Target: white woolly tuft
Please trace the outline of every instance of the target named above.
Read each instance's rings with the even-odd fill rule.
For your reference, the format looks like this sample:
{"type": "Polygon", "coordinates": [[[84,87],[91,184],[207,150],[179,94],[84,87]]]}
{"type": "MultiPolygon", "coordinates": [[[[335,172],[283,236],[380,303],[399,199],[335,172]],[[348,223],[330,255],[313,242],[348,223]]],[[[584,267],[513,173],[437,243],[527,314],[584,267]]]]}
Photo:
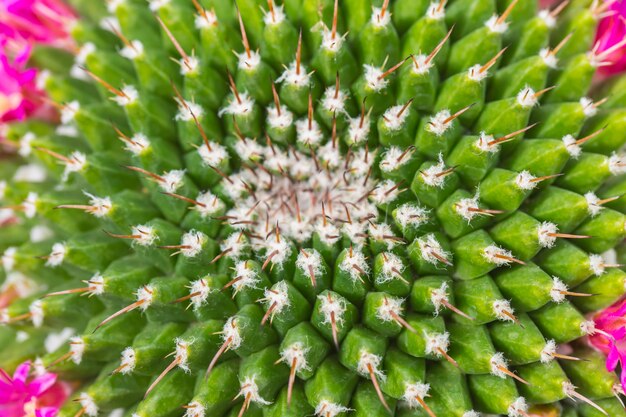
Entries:
{"type": "Polygon", "coordinates": [[[178,121],[190,122],[194,122],[194,117],[200,121],[204,115],[204,110],[202,106],[192,101],[182,100],[183,101],[177,100],[178,106],[178,111],[176,114],[174,119],[178,121]]]}
{"type": "Polygon", "coordinates": [[[314,275],[317,276],[321,275],[324,271],[322,265],[322,259],[320,254],[317,250],[313,249],[303,249],[304,253],[300,252],[296,260],[296,267],[304,273],[309,275],[309,271],[312,270],[314,275]]]}
{"type": "Polygon", "coordinates": [[[146,225],[137,225],[131,227],[131,234],[134,236],[138,236],[138,238],[134,239],[133,243],[142,246],[152,246],[155,241],[159,240],[156,230],[152,226],[146,225]]]}
{"type": "Polygon", "coordinates": [[[83,170],[86,164],[86,155],[81,152],[75,151],[70,154],[66,163],[65,161],[64,173],[63,171],[62,181],[66,181],[71,173],[80,172],[83,170]]]}
{"type": "Polygon", "coordinates": [[[375,92],[379,92],[385,88],[386,88],[389,82],[386,78],[380,78],[384,73],[382,69],[377,67],[365,64],[364,67],[364,76],[366,83],[367,87],[371,90],[375,92]]]}
{"type": "Polygon", "coordinates": [[[399,244],[399,241],[393,238],[395,235],[393,231],[389,225],[385,223],[376,224],[374,223],[370,223],[368,229],[370,239],[386,244],[387,250],[391,250],[399,244]]]}
{"type": "Polygon", "coordinates": [[[273,4],[273,12],[267,11],[264,12],[264,23],[267,25],[277,25],[285,20],[286,16],[283,10],[283,5],[273,4]]]}
{"type": "Polygon", "coordinates": [[[407,383],[405,389],[402,400],[406,402],[409,408],[416,408],[421,407],[421,405],[417,398],[421,399],[423,401],[428,395],[430,388],[430,384],[426,383],[417,382],[412,384],[407,383]]]}
{"type": "Polygon", "coordinates": [[[449,302],[449,298],[448,291],[449,286],[447,282],[443,282],[440,287],[431,291],[431,301],[435,308],[435,315],[438,315],[440,311],[445,304],[449,302]]]}
{"type": "Polygon", "coordinates": [[[154,12],[156,12],[167,5],[172,1],[170,0],[148,0],[150,10],[154,12]]]}
{"type": "Polygon", "coordinates": [[[503,353],[497,352],[490,358],[490,362],[491,374],[503,379],[505,379],[508,375],[501,368],[508,370],[508,364],[505,358],[503,353]]]}
{"type": "Polygon", "coordinates": [[[235,316],[232,317],[230,317],[224,325],[222,332],[222,340],[228,343],[229,348],[234,350],[240,347],[244,339],[241,336],[237,322],[237,320],[235,316]]]}
{"type": "Polygon", "coordinates": [[[276,81],[278,83],[285,82],[285,84],[295,86],[300,88],[304,88],[309,86],[311,82],[310,76],[305,69],[304,65],[300,64],[300,72],[297,71],[297,64],[294,60],[289,66],[279,77],[276,81]]]}
{"type": "Polygon", "coordinates": [[[508,29],[509,24],[505,21],[501,22],[498,22],[499,16],[495,15],[494,15],[488,19],[485,23],[485,26],[489,28],[490,31],[496,33],[501,33],[499,34],[505,33],[508,29]]]}
{"type": "Polygon", "coordinates": [[[609,158],[608,164],[609,170],[613,175],[620,175],[626,172],[626,163],[622,154],[613,153],[609,158]]]}
{"type": "Polygon", "coordinates": [[[580,326],[581,331],[583,334],[592,336],[592,335],[596,334],[597,331],[595,323],[593,320],[586,320],[581,323],[580,326]]]}
{"type": "Polygon", "coordinates": [[[369,264],[366,260],[365,255],[358,249],[354,249],[351,251],[347,251],[345,256],[339,266],[340,270],[348,274],[353,281],[357,281],[362,279],[361,274],[358,269],[353,267],[355,266],[364,271],[366,275],[369,274],[369,264]]]}
{"type": "Polygon", "coordinates": [[[195,28],[200,30],[205,29],[210,29],[218,24],[218,20],[216,15],[213,11],[209,10],[205,10],[204,13],[195,16],[194,24],[195,28]]]}
{"type": "Polygon", "coordinates": [[[396,208],[395,219],[402,228],[406,228],[410,226],[418,227],[429,220],[430,210],[424,208],[411,203],[406,203],[396,208]]]}
{"type": "Polygon", "coordinates": [[[42,300],[35,300],[29,305],[29,309],[30,317],[32,323],[35,328],[39,328],[43,324],[44,316],[43,304],[42,300]]]}
{"type": "Polygon", "coordinates": [[[44,182],[47,177],[47,173],[46,169],[42,166],[36,163],[22,165],[17,168],[13,177],[13,181],[17,182],[40,183],[44,182]]]}
{"type": "Polygon", "coordinates": [[[315,147],[321,143],[323,139],[323,134],[317,121],[312,120],[311,124],[311,128],[309,130],[309,123],[308,119],[301,119],[296,121],[297,142],[305,146],[311,146],[315,147]]]}
{"type": "Polygon", "coordinates": [[[335,417],[343,413],[347,413],[354,410],[336,403],[331,402],[326,400],[321,400],[317,405],[314,412],[316,416],[323,417],[335,417]]]}
{"type": "Polygon", "coordinates": [[[90,395],[85,392],[82,392],[79,397],[78,400],[81,406],[85,410],[84,414],[90,417],[98,417],[99,409],[95,402],[90,395]]]}
{"type": "Polygon", "coordinates": [[[551,12],[547,9],[544,9],[539,11],[538,16],[541,20],[543,20],[548,29],[553,29],[556,25],[556,18],[552,16],[551,12]]]}
{"type": "Polygon", "coordinates": [[[583,97],[579,100],[579,104],[581,105],[583,112],[586,117],[592,117],[597,114],[597,109],[595,105],[594,104],[593,100],[587,97],[583,97]]]}
{"type": "Polygon", "coordinates": [[[260,280],[257,273],[254,269],[248,268],[248,261],[240,261],[235,264],[235,276],[240,279],[232,285],[236,293],[237,292],[246,288],[257,288],[257,284],[261,281],[260,280]]]}
{"type": "Polygon", "coordinates": [[[382,9],[383,8],[373,7],[373,11],[371,17],[371,22],[374,26],[379,27],[387,26],[391,21],[391,13],[387,9],[383,16],[382,9]]]}
{"type": "Polygon", "coordinates": [[[522,190],[533,190],[537,185],[537,181],[533,181],[537,178],[528,172],[529,171],[524,170],[517,175],[515,179],[515,183],[518,188],[522,190]]]}
{"type": "Polygon", "coordinates": [[[199,68],[201,64],[200,60],[194,55],[190,55],[185,58],[181,58],[178,62],[180,67],[180,74],[184,76],[191,74],[196,74],[199,72],[199,68]]]}
{"type": "Polygon", "coordinates": [[[292,252],[292,247],[289,243],[287,239],[281,238],[280,241],[276,241],[272,235],[268,239],[263,242],[263,246],[265,247],[265,251],[268,256],[275,252],[276,254],[271,258],[270,263],[275,266],[282,268],[283,264],[287,261],[292,252]]]}
{"type": "Polygon", "coordinates": [[[602,257],[601,255],[596,254],[592,254],[590,255],[589,256],[589,262],[590,268],[592,271],[594,275],[599,276],[605,273],[605,262],[602,257]]]}
{"type": "Polygon", "coordinates": [[[540,359],[541,363],[548,363],[555,359],[554,354],[556,353],[557,347],[556,342],[551,339],[546,342],[546,344],[544,347],[541,352],[540,359]]]}
{"type": "Polygon", "coordinates": [[[160,181],[159,185],[162,190],[169,193],[174,193],[183,185],[185,172],[184,170],[171,170],[161,175],[164,181],[160,181]]]}
{"type": "Polygon", "coordinates": [[[128,347],[123,350],[121,354],[120,367],[120,373],[124,375],[131,374],[134,370],[136,363],[135,351],[132,347],[128,347]]]}
{"type": "Polygon", "coordinates": [[[241,397],[249,399],[250,402],[256,403],[262,405],[270,405],[271,403],[261,397],[258,387],[255,381],[255,376],[250,377],[246,377],[243,381],[240,382],[241,389],[237,397],[241,397]]]}
{"type": "Polygon", "coordinates": [[[205,417],[205,407],[198,401],[191,401],[186,407],[186,409],[184,417],[205,417]]]}
{"type": "Polygon", "coordinates": [[[413,73],[420,75],[428,73],[429,71],[434,65],[432,60],[428,61],[427,62],[428,56],[423,54],[414,55],[412,69],[413,73]]]}
{"type": "Polygon", "coordinates": [[[190,294],[197,294],[192,296],[190,300],[194,308],[198,308],[202,306],[206,301],[208,297],[213,291],[208,285],[205,279],[200,279],[193,282],[190,289],[190,294]]]}
{"type": "Polygon", "coordinates": [[[86,282],[88,284],[88,288],[87,295],[100,295],[105,292],[104,283],[104,278],[98,271],[86,282]]]}
{"type": "Polygon", "coordinates": [[[252,112],[255,103],[254,99],[250,98],[247,92],[243,92],[239,94],[240,102],[233,97],[229,104],[218,111],[218,116],[221,117],[225,114],[235,116],[248,114],[252,112]]]}
{"type": "Polygon", "coordinates": [[[518,397],[508,408],[507,412],[509,417],[525,417],[529,414],[527,412],[528,410],[528,406],[526,401],[524,397],[518,397]]]}
{"type": "Polygon", "coordinates": [[[449,335],[448,331],[443,333],[426,334],[426,341],[425,350],[426,354],[431,355],[438,357],[444,356],[442,352],[447,352],[450,344],[449,335]]]}
{"type": "Polygon", "coordinates": [[[441,262],[438,257],[448,260],[450,259],[451,254],[445,251],[437,240],[433,233],[418,238],[417,243],[419,247],[422,258],[427,262],[431,264],[436,265],[441,262]]]}
{"type": "Polygon", "coordinates": [[[383,122],[386,128],[392,131],[397,131],[403,128],[405,122],[409,114],[410,109],[406,109],[399,115],[400,111],[403,109],[404,105],[397,105],[391,107],[387,109],[383,115],[383,122]]]}
{"type": "Polygon", "coordinates": [[[380,367],[382,363],[382,357],[372,353],[362,350],[359,355],[360,355],[359,360],[357,366],[357,372],[363,376],[369,378],[370,376],[369,368],[371,368],[373,373],[379,380],[384,381],[386,377],[382,370],[380,367]]]}
{"type": "Polygon", "coordinates": [[[360,144],[366,142],[368,138],[370,131],[370,121],[369,114],[366,114],[361,126],[361,116],[349,119],[348,134],[348,138],[355,144],[360,144]]]}
{"type": "Polygon", "coordinates": [[[63,125],[66,125],[74,121],[74,117],[76,113],[80,110],[80,103],[77,101],[72,101],[65,104],[61,110],[60,120],[63,125]]]}
{"type": "Polygon", "coordinates": [[[178,362],[177,366],[185,372],[189,374],[190,370],[188,363],[189,347],[194,343],[194,339],[189,341],[178,338],[175,341],[175,358],[178,362]]]}
{"type": "Polygon", "coordinates": [[[181,246],[184,246],[180,249],[180,253],[185,257],[192,258],[198,255],[202,251],[204,244],[208,241],[208,237],[203,233],[199,231],[192,230],[182,235],[181,241],[181,246]]]}
{"type": "Polygon", "coordinates": [[[507,250],[501,248],[495,245],[490,245],[483,250],[483,256],[490,262],[495,264],[499,266],[508,265],[511,261],[507,259],[501,257],[507,257],[511,258],[512,256],[511,252],[507,250]]]}
{"type": "Polygon", "coordinates": [[[58,266],[62,264],[67,253],[67,246],[63,243],[55,243],[52,247],[51,252],[48,257],[46,261],[45,265],[53,268],[58,266]]]}
{"type": "Polygon", "coordinates": [[[599,205],[600,199],[592,192],[587,192],[584,196],[586,200],[589,214],[593,217],[597,216],[603,208],[603,207],[600,203],[599,205]]]}
{"type": "Polygon", "coordinates": [[[281,357],[282,361],[286,363],[290,368],[295,359],[296,363],[295,368],[296,372],[304,370],[311,370],[307,362],[306,356],[309,352],[309,348],[304,347],[301,343],[297,342],[287,347],[280,352],[281,357]]]}
{"type": "Polygon", "coordinates": [[[207,166],[218,166],[225,160],[229,160],[229,155],[225,147],[213,142],[209,142],[211,147],[211,150],[204,144],[198,148],[198,152],[203,162],[207,166]]]}
{"type": "Polygon", "coordinates": [[[88,212],[96,217],[101,218],[107,216],[113,207],[112,200],[108,197],[97,197],[89,193],[85,192],[83,193],[90,198],[89,204],[92,208],[88,212]]]}
{"type": "Polygon", "coordinates": [[[153,287],[149,285],[144,285],[146,286],[141,287],[136,291],[136,295],[137,301],[142,301],[142,304],[138,307],[144,312],[152,304],[153,298],[153,287]]]}
{"type": "Polygon", "coordinates": [[[337,298],[329,294],[327,295],[318,295],[318,299],[320,302],[319,312],[322,314],[324,319],[322,323],[327,325],[331,324],[333,315],[337,324],[340,326],[343,324],[343,316],[347,309],[346,302],[343,298],[337,298]]]}
{"type": "Polygon", "coordinates": [[[71,337],[69,342],[70,350],[71,355],[70,356],[71,361],[75,364],[79,366],[82,360],[86,346],[85,342],[82,337],[71,337]]]}
{"type": "Polygon", "coordinates": [[[234,232],[229,235],[225,240],[220,243],[220,249],[222,252],[229,251],[224,255],[225,257],[237,260],[244,254],[245,250],[249,248],[249,243],[244,234],[240,232],[234,232]]]}
{"type": "Polygon", "coordinates": [[[273,308],[272,312],[272,316],[283,313],[283,310],[287,309],[291,306],[291,302],[290,302],[287,283],[285,281],[281,281],[275,285],[271,288],[265,289],[264,294],[264,298],[263,300],[267,308],[273,308]]]}
{"type": "Polygon", "coordinates": [[[425,184],[433,187],[442,188],[446,180],[447,176],[445,175],[441,175],[447,168],[444,163],[442,154],[439,154],[438,163],[431,166],[422,172],[422,178],[425,184]]]}
{"type": "MultiPolygon", "coordinates": [[[[236,54],[238,58],[238,69],[246,71],[252,71],[256,69],[260,65],[261,61],[261,57],[259,53],[255,51],[250,51],[250,56],[248,56],[247,52],[239,53],[241,54],[236,54]]],[[[242,98],[243,101],[243,95],[242,98]]]]}
{"type": "Polygon", "coordinates": [[[389,296],[384,298],[383,302],[377,307],[376,317],[384,322],[395,321],[395,317],[400,316],[403,310],[403,306],[404,300],[400,298],[392,297],[389,296]]]}
{"type": "Polygon", "coordinates": [[[582,152],[582,148],[578,145],[576,143],[577,140],[572,135],[568,134],[568,135],[563,136],[562,141],[567,151],[573,159],[577,159],[580,155],[582,152]]]}
{"type": "Polygon", "coordinates": [[[426,13],[426,17],[430,19],[437,20],[441,20],[445,18],[445,7],[441,6],[440,2],[436,1],[431,3],[430,4],[426,13]]]}
{"type": "Polygon", "coordinates": [[[465,412],[464,412],[462,416],[460,417],[480,417],[480,414],[477,412],[473,410],[469,410],[465,412]]]}
{"type": "Polygon", "coordinates": [[[484,132],[480,132],[479,138],[474,142],[474,147],[483,152],[496,153],[499,149],[499,144],[490,145],[491,142],[494,141],[494,137],[492,135],[488,135],[484,132]]]}
{"type": "Polygon", "coordinates": [[[201,217],[205,218],[212,216],[218,212],[220,212],[225,206],[223,202],[216,196],[207,190],[206,192],[202,192],[197,195],[196,200],[201,205],[197,205],[193,208],[200,213],[201,217]]]}
{"type": "Polygon", "coordinates": [[[476,64],[468,69],[467,77],[471,80],[476,82],[480,82],[489,76],[489,75],[488,71],[481,71],[482,69],[482,65],[478,64],[476,64]]]}
{"type": "Polygon", "coordinates": [[[4,251],[0,260],[5,271],[5,272],[9,272],[12,271],[15,265],[15,260],[16,262],[15,256],[17,253],[17,248],[15,247],[9,247],[4,251]]]}
{"type": "Polygon", "coordinates": [[[341,49],[345,40],[346,34],[342,36],[335,34],[333,39],[333,34],[331,30],[324,26],[322,29],[322,42],[321,46],[324,50],[336,53],[341,49]]]}
{"type": "Polygon", "coordinates": [[[134,103],[139,99],[139,92],[135,86],[131,85],[126,85],[121,88],[122,95],[116,95],[111,99],[121,106],[125,107],[134,103]]]}
{"type": "Polygon", "coordinates": [[[544,48],[540,50],[539,55],[542,59],[544,61],[545,65],[552,69],[556,69],[558,65],[558,60],[556,56],[552,51],[550,48],[544,48]]]}
{"type": "Polygon", "coordinates": [[[376,278],[376,283],[380,284],[388,282],[394,279],[404,279],[401,275],[404,271],[406,267],[400,257],[391,252],[386,252],[382,255],[384,255],[381,272],[376,278]]]}
{"type": "Polygon", "coordinates": [[[557,277],[553,277],[553,285],[550,291],[550,295],[554,303],[559,303],[565,301],[565,295],[563,292],[569,291],[567,285],[557,277]]]}
{"type": "Polygon", "coordinates": [[[450,126],[452,121],[445,122],[451,115],[449,110],[442,110],[430,118],[428,123],[426,127],[426,130],[432,133],[436,136],[441,136],[447,131],[450,126]]]}
{"type": "Polygon", "coordinates": [[[138,59],[144,55],[144,47],[141,41],[137,40],[131,40],[129,45],[124,46],[119,52],[121,56],[127,59],[132,60],[138,59]]]}
{"type": "Polygon", "coordinates": [[[27,132],[20,138],[19,143],[18,154],[23,157],[27,157],[31,154],[32,150],[32,146],[31,145],[32,141],[36,139],[36,136],[31,132],[27,132]]]}
{"type": "Polygon", "coordinates": [[[336,91],[334,87],[328,87],[325,91],[323,96],[321,100],[321,104],[323,109],[330,113],[334,113],[338,115],[345,113],[345,102],[347,98],[347,94],[342,90],[336,91]]]}
{"type": "Polygon", "coordinates": [[[502,321],[509,321],[514,322],[513,313],[514,315],[514,310],[511,306],[509,301],[504,299],[494,300],[492,307],[496,318],[502,321]]]}
{"type": "Polygon", "coordinates": [[[271,128],[280,129],[287,129],[293,125],[293,113],[284,107],[281,108],[280,115],[278,111],[278,108],[273,105],[267,108],[267,123],[271,128]]]}
{"type": "Polygon", "coordinates": [[[558,231],[558,228],[556,224],[549,222],[542,222],[539,226],[537,232],[539,245],[544,248],[549,248],[553,247],[555,243],[557,238],[555,235],[558,231]]]}
{"type": "Polygon", "coordinates": [[[151,144],[147,136],[142,133],[135,133],[127,144],[126,143],[125,149],[132,153],[133,155],[140,156],[150,148],[151,144]]]}
{"type": "Polygon", "coordinates": [[[469,223],[475,217],[480,214],[474,210],[479,208],[478,205],[479,196],[477,192],[474,197],[461,199],[456,203],[454,207],[455,211],[469,223]]]}
{"type": "Polygon", "coordinates": [[[524,108],[533,107],[538,103],[538,99],[535,95],[535,91],[530,87],[526,86],[517,94],[517,101],[520,106],[524,108]]]}
{"type": "Polygon", "coordinates": [[[390,179],[388,179],[378,183],[375,188],[370,195],[370,199],[377,204],[386,204],[395,200],[398,196],[400,192],[399,188],[397,185],[397,183],[390,179]]]}

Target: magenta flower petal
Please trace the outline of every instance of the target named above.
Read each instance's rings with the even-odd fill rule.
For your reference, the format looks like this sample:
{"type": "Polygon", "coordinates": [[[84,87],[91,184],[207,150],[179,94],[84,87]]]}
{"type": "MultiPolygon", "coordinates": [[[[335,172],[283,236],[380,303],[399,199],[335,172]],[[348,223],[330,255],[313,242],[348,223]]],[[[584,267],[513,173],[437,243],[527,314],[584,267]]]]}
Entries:
{"type": "Polygon", "coordinates": [[[37,417],[56,417],[60,406],[66,400],[70,393],[67,385],[58,381],[55,374],[47,372],[34,378],[29,375],[31,367],[30,361],[20,364],[11,378],[5,371],[0,372],[0,417],[21,417],[33,414],[37,417]]]}
{"type": "Polygon", "coordinates": [[[604,18],[600,22],[596,34],[596,54],[600,55],[604,52],[603,60],[609,64],[599,69],[603,73],[609,75],[626,71],[626,44],[623,43],[626,38],[626,0],[616,0],[611,3],[604,18]]]}

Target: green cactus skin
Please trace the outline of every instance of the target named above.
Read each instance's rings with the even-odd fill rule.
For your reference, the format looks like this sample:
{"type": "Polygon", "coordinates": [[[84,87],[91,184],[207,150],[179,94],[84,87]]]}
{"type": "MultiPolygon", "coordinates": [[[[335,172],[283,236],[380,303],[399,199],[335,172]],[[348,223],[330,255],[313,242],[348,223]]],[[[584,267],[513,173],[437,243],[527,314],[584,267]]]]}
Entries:
{"type": "Polygon", "coordinates": [[[534,0],[283,0],[111,0],[104,2],[69,0],[83,16],[72,30],[80,52],[76,56],[47,47],[34,51],[34,63],[46,68],[39,80],[60,109],[62,125],[56,127],[33,121],[9,126],[6,133],[20,154],[0,167],[0,216],[15,214],[19,220],[0,229],[0,289],[21,294],[0,315],[0,366],[10,369],[29,358],[81,386],[59,415],[98,417],[121,408],[125,417],[325,417],[354,416],[451,417],[555,415],[566,417],[623,416],[618,379],[580,337],[596,332],[587,316],[623,297],[626,274],[618,264],[625,254],[626,186],[624,76],[593,90],[602,95],[587,96],[595,70],[605,58],[590,51],[595,24],[602,9],[585,0],[541,11],[534,0]]]}

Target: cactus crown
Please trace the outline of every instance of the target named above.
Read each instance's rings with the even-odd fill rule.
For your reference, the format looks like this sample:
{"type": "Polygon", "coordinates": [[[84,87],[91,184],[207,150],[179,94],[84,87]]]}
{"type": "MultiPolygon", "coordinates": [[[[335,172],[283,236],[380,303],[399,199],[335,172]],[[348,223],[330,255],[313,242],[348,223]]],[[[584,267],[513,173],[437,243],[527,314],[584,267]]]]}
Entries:
{"type": "Polygon", "coordinates": [[[18,213],[20,221],[0,230],[4,286],[21,294],[1,315],[0,339],[18,338],[1,349],[7,367],[30,357],[85,386],[60,414],[94,417],[121,407],[134,417],[204,416],[476,416],[481,414],[574,416],[623,415],[616,375],[605,370],[600,356],[576,339],[602,331],[583,315],[601,309],[623,296],[625,274],[605,252],[617,248],[625,235],[624,156],[626,113],[622,92],[609,99],[589,90],[595,70],[607,57],[592,48],[594,24],[606,6],[582,0],[540,11],[534,0],[455,0],[430,3],[424,0],[267,0],[110,0],[106,3],[72,0],[83,17],[72,30],[79,47],[73,58],[61,51],[37,50],[34,59],[49,68],[38,79],[60,109],[62,125],[53,127],[33,122],[10,127],[9,135],[19,151],[21,167],[10,165],[0,189],[5,211],[18,213]]]}

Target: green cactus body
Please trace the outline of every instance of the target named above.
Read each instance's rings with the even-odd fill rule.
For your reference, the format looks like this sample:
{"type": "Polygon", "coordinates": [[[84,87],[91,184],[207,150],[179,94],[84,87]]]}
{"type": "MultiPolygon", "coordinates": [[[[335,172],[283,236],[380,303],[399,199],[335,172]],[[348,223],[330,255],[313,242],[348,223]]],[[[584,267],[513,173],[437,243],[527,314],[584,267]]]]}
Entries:
{"type": "Polygon", "coordinates": [[[588,90],[601,56],[589,51],[597,15],[585,0],[539,12],[535,0],[455,0],[436,2],[405,0],[109,0],[104,8],[85,0],[71,0],[84,15],[73,31],[80,52],[75,57],[47,48],[36,51],[33,60],[48,69],[43,84],[60,109],[62,124],[56,128],[36,121],[9,125],[6,135],[20,152],[0,168],[0,216],[12,211],[17,221],[0,229],[0,298],[18,285],[25,292],[0,313],[0,365],[9,368],[34,357],[80,387],[59,415],[97,417],[121,407],[127,417],[337,417],[341,416],[476,417],[480,415],[590,417],[625,414],[614,395],[617,375],[606,371],[601,357],[577,339],[596,332],[587,316],[622,298],[626,276],[617,263],[600,255],[613,249],[624,260],[626,160],[620,151],[626,141],[623,77],[599,89],[607,100],[588,90]],[[74,335],[65,343],[47,352],[45,339],[60,332],[74,335]],[[97,25],[109,13],[115,32],[97,25]]]}

